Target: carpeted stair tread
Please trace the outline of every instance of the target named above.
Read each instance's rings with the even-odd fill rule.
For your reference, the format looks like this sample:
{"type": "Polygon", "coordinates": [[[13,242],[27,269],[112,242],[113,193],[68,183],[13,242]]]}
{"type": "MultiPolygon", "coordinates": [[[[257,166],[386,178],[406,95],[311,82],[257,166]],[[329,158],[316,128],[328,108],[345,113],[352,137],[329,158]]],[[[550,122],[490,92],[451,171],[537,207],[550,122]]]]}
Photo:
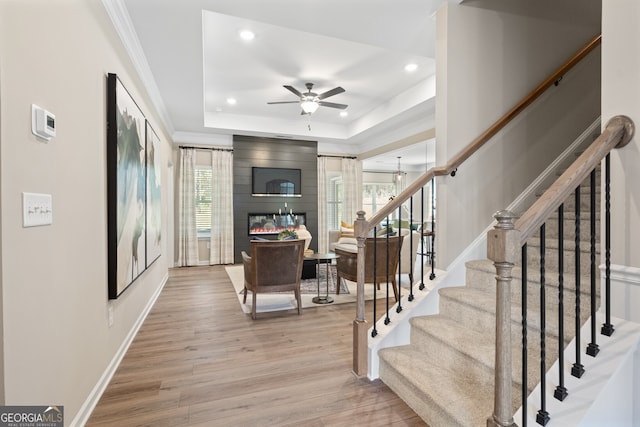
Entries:
{"type": "Polygon", "coordinates": [[[466,377],[460,375],[454,371],[439,365],[437,360],[426,360],[420,352],[408,346],[402,346],[384,349],[379,352],[381,363],[380,378],[413,409],[416,413],[432,427],[448,426],[475,426],[486,425],[486,420],[491,414],[493,410],[493,389],[466,377]],[[426,383],[430,387],[423,387],[426,383]]]}
{"type": "Polygon", "coordinates": [[[464,325],[451,319],[438,315],[412,317],[410,321],[411,327],[411,346],[423,353],[423,357],[435,359],[440,358],[451,368],[455,366],[472,368],[475,373],[473,377],[480,382],[487,382],[491,384],[493,380],[494,356],[494,335],[486,336],[468,328],[464,325]],[[481,378],[484,372],[486,372],[486,378],[481,378]]]}
{"type": "MultiPolygon", "coordinates": [[[[495,348],[494,344],[495,336],[478,333],[457,322],[439,315],[416,316],[411,319],[411,331],[410,346],[421,353],[423,358],[430,360],[438,360],[440,365],[455,370],[479,383],[492,386],[494,380],[495,348]]],[[[531,334],[528,339],[529,355],[528,384],[531,391],[540,378],[540,367],[539,363],[540,345],[538,334],[531,334]]],[[[522,382],[522,362],[520,348],[515,346],[512,353],[512,385],[514,389],[520,389],[522,382]]],[[[558,339],[548,339],[546,345],[548,368],[557,357],[558,351],[558,339]]],[[[520,396],[514,395],[514,400],[520,403],[520,396]]],[[[515,333],[521,333],[519,329],[515,333]]]]}
{"type": "MultiPolygon", "coordinates": [[[[495,277],[496,271],[492,261],[487,259],[470,261],[466,263],[467,277],[466,283],[468,287],[474,287],[488,290],[495,291],[495,277]],[[471,275],[476,272],[488,275],[482,283],[478,283],[474,280],[470,280],[471,275]]],[[[552,269],[546,269],[545,279],[545,283],[554,298],[557,297],[559,282],[558,272],[552,269]]],[[[527,280],[529,288],[536,288],[536,292],[539,285],[540,269],[536,266],[528,266],[527,271],[527,280]]],[[[576,282],[575,277],[573,267],[570,272],[563,273],[563,285],[566,295],[575,291],[575,286],[576,282]]],[[[511,276],[515,285],[513,286],[514,294],[520,295],[522,274],[521,267],[518,265],[513,268],[511,276]]],[[[589,288],[590,282],[589,277],[581,276],[581,292],[587,296],[590,292],[589,288]]],[[[596,283],[600,282],[600,275],[596,274],[596,283]]],[[[599,284],[596,289],[598,295],[599,293],[599,284]]],[[[477,279],[477,274],[473,276],[477,279]]]]}

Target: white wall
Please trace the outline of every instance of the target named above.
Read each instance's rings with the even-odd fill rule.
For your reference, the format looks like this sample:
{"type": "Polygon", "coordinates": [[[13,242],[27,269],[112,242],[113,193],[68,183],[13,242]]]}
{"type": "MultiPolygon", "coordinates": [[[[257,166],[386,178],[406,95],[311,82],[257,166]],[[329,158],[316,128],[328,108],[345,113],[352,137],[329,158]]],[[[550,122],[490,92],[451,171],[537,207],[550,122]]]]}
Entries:
{"type": "Polygon", "coordinates": [[[636,136],[626,147],[612,151],[611,157],[611,213],[612,235],[611,261],[614,274],[612,282],[612,295],[614,315],[639,322],[640,296],[640,221],[640,144],[637,136],[640,123],[640,36],[640,3],[636,0],[605,0],[603,4],[603,14],[602,29],[603,33],[602,76],[602,111],[603,125],[612,117],[620,114],[629,116],[636,124],[636,136]]]}
{"type": "MultiPolygon", "coordinates": [[[[552,19],[518,10],[518,5],[526,6],[529,2],[510,2],[508,12],[489,9],[492,2],[475,1],[469,4],[450,4],[440,9],[437,16],[437,51],[436,164],[444,165],[519,101],[597,33],[600,27],[591,20],[571,15],[566,19],[556,16],[552,19]]],[[[446,177],[437,180],[437,251],[440,266],[444,268],[492,222],[493,213],[508,206],[522,190],[599,115],[600,99],[599,51],[565,76],[560,85],[551,89],[457,170],[456,178],[446,177]]],[[[545,0],[544,5],[534,7],[535,12],[545,7],[553,11],[553,3],[545,0]]]]}
{"type": "MultiPolygon", "coordinates": [[[[114,302],[108,302],[107,295],[106,100],[106,73],[117,73],[164,143],[160,150],[163,165],[170,159],[170,140],[139,81],[99,0],[30,1],[0,1],[0,124],[0,154],[1,274],[4,405],[64,405],[66,426],[78,414],[150,302],[166,280],[167,262],[164,255],[114,302]],[[21,192],[47,193],[53,196],[53,225],[23,229],[21,217],[21,192]],[[31,103],[38,104],[56,114],[57,137],[47,144],[39,140],[30,132],[31,103]],[[113,310],[113,327],[108,325],[108,308],[113,310]]],[[[163,192],[163,253],[166,255],[168,199],[165,188],[163,192]]],[[[167,170],[162,170],[162,182],[168,182],[167,170]]]]}

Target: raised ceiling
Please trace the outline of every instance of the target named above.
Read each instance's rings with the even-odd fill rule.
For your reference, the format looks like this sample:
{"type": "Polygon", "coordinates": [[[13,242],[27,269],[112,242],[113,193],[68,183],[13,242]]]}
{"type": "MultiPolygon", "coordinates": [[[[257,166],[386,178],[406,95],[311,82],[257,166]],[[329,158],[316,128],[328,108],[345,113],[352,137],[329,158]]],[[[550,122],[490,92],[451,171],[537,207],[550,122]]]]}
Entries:
{"type": "Polygon", "coordinates": [[[254,135],[317,140],[321,152],[358,154],[423,132],[434,127],[435,85],[435,11],[445,0],[104,0],[110,15],[117,15],[116,25],[169,129],[176,142],[210,143],[217,145],[234,134],[254,135]],[[348,117],[341,117],[337,109],[321,107],[311,117],[302,115],[297,104],[267,105],[268,101],[292,101],[297,98],[282,86],[291,85],[302,91],[306,82],[313,82],[317,94],[341,85],[347,92],[330,97],[327,101],[348,104],[348,117]],[[239,32],[246,29],[255,32],[255,39],[247,43],[239,37],[239,32]],[[417,70],[410,73],[403,69],[409,63],[418,64],[417,70]],[[227,104],[228,97],[237,100],[235,105],[227,104]]]}

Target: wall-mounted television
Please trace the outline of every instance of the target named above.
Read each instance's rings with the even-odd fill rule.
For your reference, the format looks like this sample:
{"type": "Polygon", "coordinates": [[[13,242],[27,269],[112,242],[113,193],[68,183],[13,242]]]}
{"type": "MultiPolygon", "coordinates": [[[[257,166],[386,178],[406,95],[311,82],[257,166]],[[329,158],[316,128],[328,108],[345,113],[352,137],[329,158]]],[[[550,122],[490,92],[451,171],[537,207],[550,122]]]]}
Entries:
{"type": "Polygon", "coordinates": [[[301,197],[301,169],[280,168],[258,167],[252,167],[252,196],[281,197],[301,197]]]}

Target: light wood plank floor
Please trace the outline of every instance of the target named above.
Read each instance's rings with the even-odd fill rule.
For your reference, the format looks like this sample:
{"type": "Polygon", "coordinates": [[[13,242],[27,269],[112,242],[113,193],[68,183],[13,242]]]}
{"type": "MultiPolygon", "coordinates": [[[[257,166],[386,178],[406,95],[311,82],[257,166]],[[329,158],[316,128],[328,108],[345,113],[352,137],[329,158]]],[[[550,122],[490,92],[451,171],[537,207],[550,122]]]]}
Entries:
{"type": "Polygon", "coordinates": [[[424,422],[382,382],[355,378],[352,373],[352,323],[356,308],[350,304],[305,308],[301,317],[294,311],[259,314],[255,321],[241,311],[232,285],[222,266],[173,269],[165,288],[141,328],[86,426],[398,426],[426,426],[424,422]]]}

